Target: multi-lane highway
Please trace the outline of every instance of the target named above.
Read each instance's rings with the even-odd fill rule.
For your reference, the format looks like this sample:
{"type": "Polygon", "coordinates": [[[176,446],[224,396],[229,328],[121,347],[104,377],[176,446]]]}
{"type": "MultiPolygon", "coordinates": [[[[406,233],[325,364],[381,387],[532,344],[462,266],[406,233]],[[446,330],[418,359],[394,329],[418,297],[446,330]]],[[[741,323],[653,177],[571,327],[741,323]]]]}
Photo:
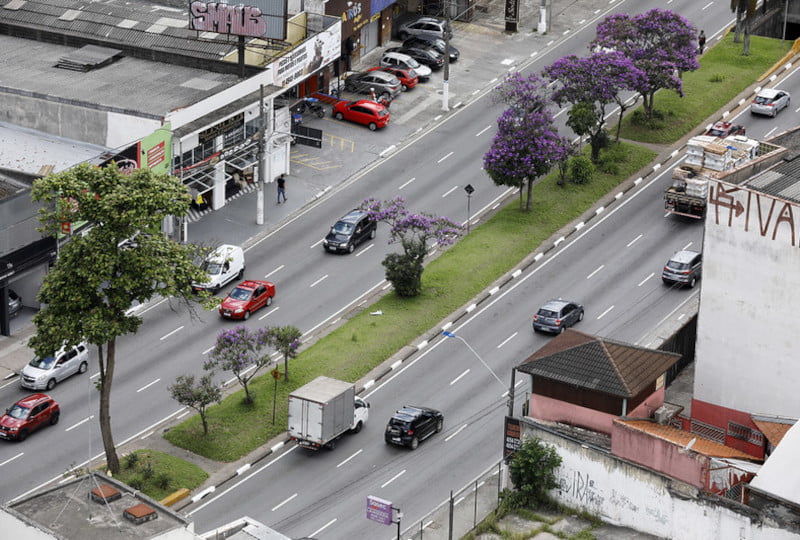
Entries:
{"type": "MultiPolygon", "coordinates": [[[[206,530],[245,514],[293,536],[315,534],[320,539],[371,539],[389,535],[382,527],[364,520],[364,500],[369,493],[401,504],[409,524],[499,458],[506,390],[458,339],[435,340],[391,377],[370,390],[371,422],[359,435],[345,438],[335,451],[311,455],[289,447],[236,483],[189,509],[199,531],[206,530]],[[384,445],[382,434],[386,420],[395,408],[406,403],[429,405],[445,412],[445,431],[422,444],[416,452],[384,445]]],[[[249,319],[247,326],[294,324],[307,333],[321,329],[383,282],[382,258],[395,248],[386,245],[387,231],[379,226],[378,238],[347,257],[325,254],[319,242],[331,222],[369,196],[386,199],[402,194],[413,210],[453,216],[463,214],[463,185],[480,185],[473,199],[473,211],[494,207],[508,192],[492,186],[481,170],[481,157],[489,146],[499,110],[483,92],[474,101],[386,159],[362,172],[248,249],[248,277],[269,279],[279,285],[275,303],[249,319]]],[[[577,328],[583,331],[635,343],[664,318],[680,316],[682,306],[697,291],[666,289],[659,280],[660,268],[673,251],[690,246],[700,249],[702,223],[665,216],[661,194],[670,181],[667,170],[652,177],[520,276],[454,328],[504,381],[512,368],[549,339],[531,332],[530,317],[536,307],[551,297],[575,298],[586,306],[586,318],[577,328]]],[[[138,334],[120,339],[111,416],[117,442],[149,433],[156,421],[183,413],[165,390],[179,374],[198,373],[218,331],[230,325],[211,312],[196,318],[171,310],[167,301],[142,309],[145,322],[138,334]]],[[[76,377],[53,390],[65,411],[58,428],[43,431],[23,445],[0,445],[1,500],[10,500],[102,452],[96,416],[96,393],[86,377],[76,377]]],[[[506,51],[516,66],[538,70],[565,54],[582,54],[593,35],[593,18],[531,59],[529,51],[506,51]]],[[[668,5],[705,28],[710,37],[730,17],[726,3],[699,6],[687,1],[668,5]]],[[[794,125],[794,111],[786,111],[775,119],[743,118],[751,138],[794,125]]],[[[653,2],[619,2],[606,12],[651,9],[653,2]]],[[[0,389],[0,401],[11,403],[21,392],[13,383],[0,389]]],[[[797,78],[792,73],[781,86],[792,92],[797,78]]],[[[391,138],[389,129],[373,136],[391,138]]],[[[498,63],[497,74],[501,77],[505,67],[498,63]]]]}

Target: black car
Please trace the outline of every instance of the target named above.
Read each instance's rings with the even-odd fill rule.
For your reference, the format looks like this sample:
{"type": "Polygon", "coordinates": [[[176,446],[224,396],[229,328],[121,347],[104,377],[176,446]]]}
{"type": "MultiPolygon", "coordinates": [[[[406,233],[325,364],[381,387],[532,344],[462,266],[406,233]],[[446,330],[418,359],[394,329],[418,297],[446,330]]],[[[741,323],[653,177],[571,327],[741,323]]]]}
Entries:
{"type": "Polygon", "coordinates": [[[440,411],[426,407],[412,406],[404,406],[392,416],[387,424],[385,435],[385,443],[390,444],[409,446],[412,450],[417,448],[419,442],[442,430],[443,426],[443,415],[440,411]]]}
{"type": "Polygon", "coordinates": [[[580,304],[576,302],[562,300],[551,300],[544,304],[533,317],[532,325],[535,332],[544,331],[554,333],[561,333],[584,318],[584,307],[580,304]]]}
{"type": "Polygon", "coordinates": [[[367,212],[356,209],[341,218],[332,226],[330,231],[323,240],[323,247],[326,251],[337,252],[345,252],[352,253],[357,245],[369,239],[375,239],[377,227],[377,222],[371,220],[367,212]]]}
{"type": "Polygon", "coordinates": [[[396,47],[387,49],[386,52],[395,52],[405,54],[416,60],[416,61],[433,69],[439,69],[443,67],[444,61],[443,55],[432,49],[429,49],[416,46],[418,47],[396,47]]]}
{"type": "MultiPolygon", "coordinates": [[[[433,35],[425,34],[419,34],[404,41],[402,45],[404,47],[418,47],[431,49],[444,56],[447,45],[444,40],[433,35]]],[[[449,46],[449,60],[451,63],[457,61],[460,55],[459,50],[450,43],[449,46]]]]}

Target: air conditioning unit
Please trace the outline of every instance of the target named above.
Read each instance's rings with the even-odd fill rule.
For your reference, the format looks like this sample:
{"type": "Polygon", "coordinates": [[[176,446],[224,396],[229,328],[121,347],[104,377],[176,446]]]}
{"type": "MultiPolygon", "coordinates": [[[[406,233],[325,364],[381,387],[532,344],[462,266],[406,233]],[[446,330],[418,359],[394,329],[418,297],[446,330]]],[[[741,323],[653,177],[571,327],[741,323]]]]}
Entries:
{"type": "Polygon", "coordinates": [[[669,423],[672,417],[673,413],[670,408],[665,406],[660,406],[654,413],[655,420],[658,424],[665,425],[669,423]]]}

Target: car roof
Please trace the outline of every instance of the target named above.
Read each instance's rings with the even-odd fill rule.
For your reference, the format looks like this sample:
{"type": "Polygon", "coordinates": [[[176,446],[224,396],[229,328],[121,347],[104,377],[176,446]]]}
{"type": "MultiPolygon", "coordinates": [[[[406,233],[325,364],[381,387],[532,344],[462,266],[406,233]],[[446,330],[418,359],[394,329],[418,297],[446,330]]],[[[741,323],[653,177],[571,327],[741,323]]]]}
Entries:
{"type": "Polygon", "coordinates": [[[573,302],[559,299],[553,299],[555,300],[550,300],[543,305],[542,304],[541,309],[552,311],[559,311],[568,304],[573,303],[577,304],[577,302],[573,302]]]}
{"type": "Polygon", "coordinates": [[[397,58],[400,60],[405,61],[412,60],[412,58],[408,55],[407,54],[395,51],[394,50],[390,51],[387,50],[383,55],[384,58],[388,57],[392,57],[397,58]]]}
{"type": "Polygon", "coordinates": [[[701,253],[696,251],[690,250],[682,250],[677,252],[672,256],[670,260],[676,262],[685,263],[689,262],[696,256],[701,253]]]}
{"type": "Polygon", "coordinates": [[[254,289],[261,285],[268,285],[268,282],[260,280],[245,280],[238,285],[238,287],[252,289],[254,289]]]}
{"type": "Polygon", "coordinates": [[[26,408],[30,408],[34,406],[40,402],[44,400],[50,400],[51,398],[46,394],[40,393],[36,393],[25,397],[14,403],[26,408]]]}
{"type": "Polygon", "coordinates": [[[765,88],[760,91],[757,95],[761,97],[772,98],[776,97],[781,90],[780,90],[773,88],[765,88]]]}
{"type": "Polygon", "coordinates": [[[350,103],[353,105],[357,105],[372,109],[375,111],[379,111],[384,109],[385,107],[382,105],[373,101],[365,99],[355,101],[350,103]]]}
{"type": "Polygon", "coordinates": [[[422,413],[426,411],[434,412],[432,411],[434,410],[426,407],[416,406],[410,406],[406,405],[396,411],[392,418],[401,420],[408,421],[412,420],[417,417],[422,413]]]}
{"type": "Polygon", "coordinates": [[[351,223],[355,223],[364,217],[368,212],[358,209],[354,209],[347,214],[338,220],[344,222],[351,223]]]}
{"type": "Polygon", "coordinates": [[[369,71],[360,72],[353,74],[357,77],[363,77],[367,75],[373,76],[373,75],[383,79],[387,82],[392,82],[394,77],[392,74],[384,72],[379,70],[375,71],[367,70],[369,71]]]}

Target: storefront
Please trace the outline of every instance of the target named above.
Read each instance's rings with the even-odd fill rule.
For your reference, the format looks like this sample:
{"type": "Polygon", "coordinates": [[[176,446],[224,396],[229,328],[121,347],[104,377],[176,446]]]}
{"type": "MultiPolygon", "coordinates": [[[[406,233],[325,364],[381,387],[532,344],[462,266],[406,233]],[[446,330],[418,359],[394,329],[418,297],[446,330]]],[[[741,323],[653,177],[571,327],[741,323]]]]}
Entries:
{"type": "Polygon", "coordinates": [[[344,0],[330,0],[325,7],[327,15],[340,17],[342,22],[341,62],[336,66],[336,74],[339,75],[350,70],[364,55],[378,47],[387,45],[391,38],[391,32],[392,10],[396,0],[367,0],[359,2],[344,0]]]}

